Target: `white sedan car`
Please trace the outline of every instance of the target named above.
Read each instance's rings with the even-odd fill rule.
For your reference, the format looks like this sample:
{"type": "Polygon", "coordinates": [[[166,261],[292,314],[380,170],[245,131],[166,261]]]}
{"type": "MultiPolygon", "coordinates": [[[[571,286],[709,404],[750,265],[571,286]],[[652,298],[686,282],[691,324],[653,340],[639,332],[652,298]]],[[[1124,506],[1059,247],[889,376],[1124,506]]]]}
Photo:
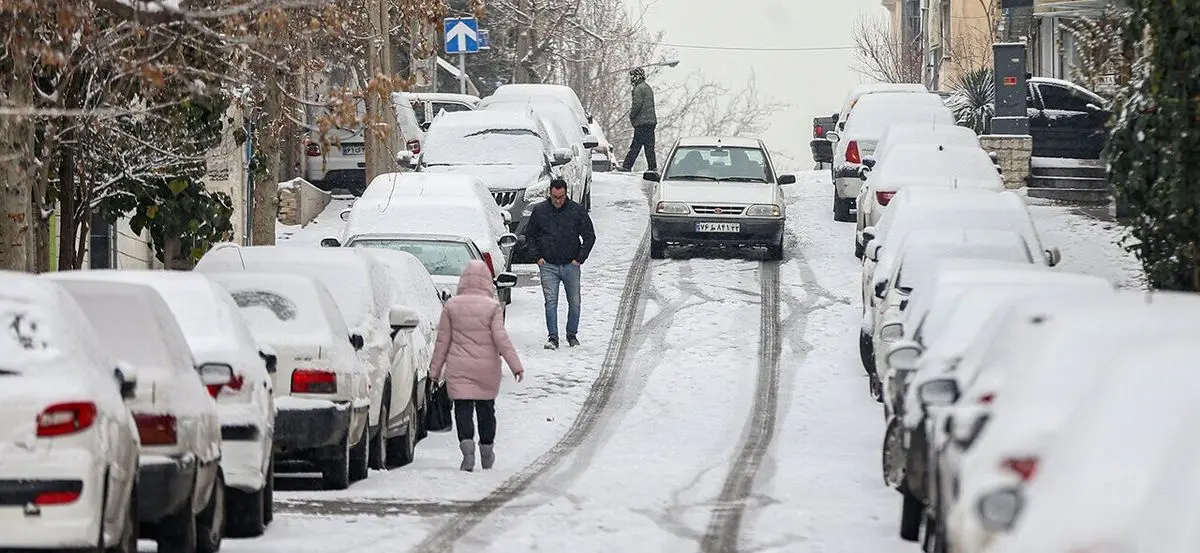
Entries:
{"type": "Polygon", "coordinates": [[[663,174],[649,171],[644,174],[644,179],[655,183],[651,216],[651,258],[662,259],[669,244],[682,244],[766,247],[770,259],[778,260],[783,258],[786,207],[781,185],[793,184],[797,181],[793,174],[776,174],[774,165],[764,143],[756,139],[724,137],[700,137],[679,139],[667,157],[663,174]]]}
{"type": "Polygon", "coordinates": [[[108,545],[110,552],[137,553],[138,523],[136,507],[139,437],[133,415],[122,401],[134,396],[137,377],[128,366],[120,367],[104,355],[97,336],[76,302],[60,286],[22,273],[0,272],[0,325],[7,330],[0,334],[0,414],[7,422],[0,431],[0,549],[90,550],[108,545]]]}

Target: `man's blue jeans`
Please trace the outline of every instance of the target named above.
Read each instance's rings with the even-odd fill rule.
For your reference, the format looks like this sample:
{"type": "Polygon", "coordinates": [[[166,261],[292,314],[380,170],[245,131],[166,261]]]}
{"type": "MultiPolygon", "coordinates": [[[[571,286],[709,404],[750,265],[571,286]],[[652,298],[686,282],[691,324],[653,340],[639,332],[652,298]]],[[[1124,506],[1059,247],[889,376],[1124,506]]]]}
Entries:
{"type": "Polygon", "coordinates": [[[558,338],[558,301],[560,284],[565,288],[568,305],[568,315],[566,327],[566,336],[573,336],[577,335],[581,312],[581,266],[571,263],[560,265],[545,263],[540,266],[540,280],[544,296],[546,321],[548,337],[558,338]]]}

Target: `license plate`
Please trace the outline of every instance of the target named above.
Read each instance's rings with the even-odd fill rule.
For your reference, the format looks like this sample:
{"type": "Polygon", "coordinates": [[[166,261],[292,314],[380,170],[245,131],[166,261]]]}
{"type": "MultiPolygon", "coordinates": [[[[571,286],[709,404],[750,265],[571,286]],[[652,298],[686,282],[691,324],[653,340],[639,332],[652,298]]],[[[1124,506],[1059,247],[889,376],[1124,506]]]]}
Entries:
{"type": "Polygon", "coordinates": [[[365,149],[363,145],[342,145],[342,151],[343,155],[347,156],[351,156],[364,155],[365,149]]]}
{"type": "Polygon", "coordinates": [[[699,223],[696,223],[696,232],[735,233],[740,232],[740,223],[724,223],[703,222],[699,223]]]}

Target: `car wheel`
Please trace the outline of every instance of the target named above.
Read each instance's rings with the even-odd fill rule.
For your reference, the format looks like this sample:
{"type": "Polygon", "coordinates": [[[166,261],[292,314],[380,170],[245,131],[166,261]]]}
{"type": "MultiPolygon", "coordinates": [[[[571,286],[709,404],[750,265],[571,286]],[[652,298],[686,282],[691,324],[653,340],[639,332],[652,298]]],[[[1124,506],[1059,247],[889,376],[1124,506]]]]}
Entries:
{"type": "Polygon", "coordinates": [[[875,364],[872,336],[860,330],[859,347],[860,359],[863,366],[868,375],[873,375],[876,369],[875,364]]]}
{"type": "Polygon", "coordinates": [[[781,237],[777,245],[768,246],[768,259],[770,260],[779,261],[783,259],[784,245],[783,237],[781,237]]]}
{"type": "Polygon", "coordinates": [[[208,505],[202,513],[198,515],[196,528],[197,536],[197,553],[215,553],[220,550],[226,520],[225,488],[223,475],[218,468],[218,474],[211,493],[208,505]]]}
{"type": "Polygon", "coordinates": [[[903,492],[902,513],[900,527],[900,537],[907,541],[914,542],[918,540],[920,531],[922,515],[922,506],[918,500],[910,494],[903,492]]]}
{"type": "Polygon", "coordinates": [[[385,433],[390,415],[390,384],[386,384],[385,387],[383,403],[381,407],[380,422],[380,429],[373,438],[369,441],[369,459],[368,468],[378,470],[387,470],[387,455],[386,444],[387,440],[385,433]]]}
{"type": "Polygon", "coordinates": [[[159,521],[155,530],[158,553],[195,553],[197,549],[197,535],[196,516],[192,511],[194,486],[179,511],[165,517],[159,521]]]}
{"type": "Polygon", "coordinates": [[[851,213],[851,199],[846,199],[838,198],[835,192],[834,199],[834,220],[840,222],[855,222],[855,218],[851,213]]]}
{"type": "Polygon", "coordinates": [[[227,530],[230,537],[238,538],[257,537],[264,533],[266,525],[266,501],[264,497],[268,488],[271,484],[268,477],[264,482],[263,488],[255,491],[247,492],[232,487],[226,490],[228,502],[228,513],[227,530]]]}
{"type": "Polygon", "coordinates": [[[855,242],[855,255],[857,259],[862,260],[865,252],[865,248],[864,244],[860,242],[856,239],[855,242]]]}
{"type": "MultiPolygon", "coordinates": [[[[369,470],[369,447],[371,443],[369,421],[362,430],[362,434],[357,443],[352,448],[349,454],[349,461],[350,482],[356,482],[367,478],[369,470]]],[[[386,413],[386,401],[381,410],[379,435],[382,435],[386,427],[385,419],[386,413]]]]}
{"type": "Polygon", "coordinates": [[[415,449],[419,432],[415,410],[416,396],[414,392],[406,410],[408,415],[408,421],[406,430],[403,436],[392,438],[388,443],[390,462],[393,466],[402,467],[412,463],[415,458],[415,449]]]}
{"type": "Polygon", "coordinates": [[[349,486],[350,478],[351,439],[348,431],[341,442],[332,448],[333,452],[331,457],[321,463],[321,469],[323,481],[323,485],[326,490],[344,490],[349,486]]]}
{"type": "Polygon", "coordinates": [[[937,536],[936,521],[926,513],[922,517],[924,529],[922,540],[922,550],[926,553],[935,553],[937,550],[937,536]]]}
{"type": "Polygon", "coordinates": [[[266,487],[263,496],[264,507],[263,508],[265,523],[269,525],[273,520],[273,499],[275,472],[275,467],[273,459],[269,462],[268,471],[268,475],[266,481],[266,487]]]}
{"type": "Polygon", "coordinates": [[[584,196],[584,204],[586,211],[590,212],[592,207],[590,184],[584,196]]]}
{"type": "Polygon", "coordinates": [[[650,259],[664,259],[666,256],[666,242],[664,241],[651,239],[650,246],[650,259]]]}
{"type": "Polygon", "coordinates": [[[124,519],[124,526],[118,543],[105,549],[105,553],[137,553],[138,549],[137,543],[138,539],[137,494],[137,486],[135,482],[133,487],[124,519]]]}

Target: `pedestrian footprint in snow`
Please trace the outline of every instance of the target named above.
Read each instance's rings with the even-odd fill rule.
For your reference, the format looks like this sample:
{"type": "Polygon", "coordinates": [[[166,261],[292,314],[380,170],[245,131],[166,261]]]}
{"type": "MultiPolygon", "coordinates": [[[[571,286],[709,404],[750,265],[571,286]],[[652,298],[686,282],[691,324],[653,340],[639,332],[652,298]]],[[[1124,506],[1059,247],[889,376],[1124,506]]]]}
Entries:
{"type": "Polygon", "coordinates": [[[565,290],[568,304],[566,331],[567,343],[573,347],[579,344],[577,337],[581,314],[581,266],[587,259],[595,243],[594,227],[586,208],[581,204],[570,199],[567,194],[567,183],[559,177],[551,181],[549,200],[537,204],[532,210],[525,233],[527,249],[539,266],[539,276],[544,296],[548,340],[544,349],[557,349],[559,345],[557,317],[560,283],[565,290]]]}
{"type": "Polygon", "coordinates": [[[473,471],[475,463],[475,438],[474,417],[478,417],[480,462],[483,469],[491,469],[494,463],[494,442],[496,431],[495,400],[498,395],[502,374],[501,357],[505,361],[519,383],[523,380],[524,369],[505,329],[502,305],[496,298],[490,271],[484,262],[472,259],[461,274],[456,295],[445,304],[439,324],[436,344],[430,368],[432,382],[440,382],[445,377],[448,393],[454,404],[455,423],[463,457],[460,470],[473,471]]]}

